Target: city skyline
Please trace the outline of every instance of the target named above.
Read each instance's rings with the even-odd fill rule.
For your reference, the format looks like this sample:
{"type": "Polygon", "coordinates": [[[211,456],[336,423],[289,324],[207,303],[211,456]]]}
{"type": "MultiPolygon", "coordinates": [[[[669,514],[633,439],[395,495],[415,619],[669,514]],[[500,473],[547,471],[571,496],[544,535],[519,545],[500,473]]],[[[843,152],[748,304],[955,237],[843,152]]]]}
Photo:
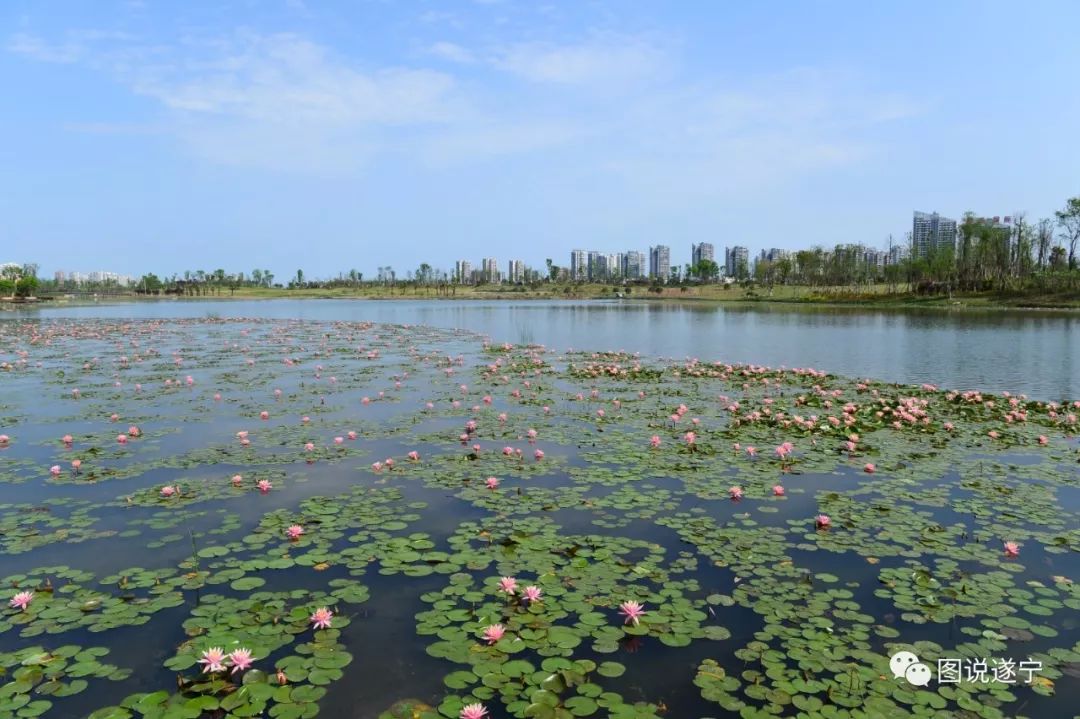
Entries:
{"type": "Polygon", "coordinates": [[[532,267],[582,246],[676,248],[672,263],[684,264],[691,243],[744,244],[753,256],[764,248],[861,243],[882,247],[890,233],[901,242],[916,207],[958,218],[963,211],[1050,217],[1062,198],[1077,195],[1080,154],[1071,129],[1080,125],[1080,103],[1066,91],[1080,55],[1070,33],[1080,19],[1080,5],[1061,1],[1017,8],[1004,2],[886,5],[846,2],[828,6],[678,6],[628,0],[617,14],[598,4],[447,1],[436,10],[404,4],[272,1],[219,13],[217,3],[54,2],[45,5],[10,3],[0,8],[0,73],[6,93],[4,168],[0,176],[0,245],[38,250],[43,272],[107,264],[118,274],[138,274],[152,255],[157,272],[192,266],[266,266],[283,276],[302,266],[312,277],[333,275],[344,257],[363,257],[365,265],[413,268],[423,262],[450,269],[458,258],[512,251],[532,267]],[[1052,52],[986,53],[986,40],[1004,27],[1052,52]],[[984,110],[963,99],[997,97],[1008,91],[1015,100],[984,110]],[[919,36],[921,52],[911,53],[911,36],[919,36]]]}

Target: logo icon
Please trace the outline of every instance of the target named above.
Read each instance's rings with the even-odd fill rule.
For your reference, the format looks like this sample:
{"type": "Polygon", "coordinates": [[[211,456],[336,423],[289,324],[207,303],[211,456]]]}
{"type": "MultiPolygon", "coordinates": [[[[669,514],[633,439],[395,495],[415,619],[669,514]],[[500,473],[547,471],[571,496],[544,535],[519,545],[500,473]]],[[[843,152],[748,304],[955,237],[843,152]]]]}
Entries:
{"type": "Polygon", "coordinates": [[[931,669],[925,664],[921,663],[914,653],[907,651],[900,651],[890,657],[890,667],[895,679],[904,678],[912,685],[920,687],[928,685],[931,680],[931,669]]]}

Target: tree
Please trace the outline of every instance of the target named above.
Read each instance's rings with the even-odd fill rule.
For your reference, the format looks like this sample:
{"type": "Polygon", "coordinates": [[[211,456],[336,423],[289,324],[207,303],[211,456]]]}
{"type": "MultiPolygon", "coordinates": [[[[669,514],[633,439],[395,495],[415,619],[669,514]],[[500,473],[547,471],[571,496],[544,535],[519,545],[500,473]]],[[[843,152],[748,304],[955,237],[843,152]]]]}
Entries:
{"type": "Polygon", "coordinates": [[[719,266],[715,261],[708,259],[702,259],[694,268],[694,274],[702,281],[707,283],[715,280],[719,275],[719,266]]]}
{"type": "Polygon", "coordinates": [[[1055,212],[1058,224],[1062,231],[1060,236],[1068,243],[1068,266],[1071,270],[1076,268],[1076,249],[1080,239],[1080,195],[1067,200],[1065,209],[1055,212]]]}
{"type": "Polygon", "coordinates": [[[1053,239],[1053,221],[1048,218],[1043,218],[1038,222],[1036,230],[1036,265],[1039,270],[1045,269],[1049,260],[1051,246],[1053,239]]]}
{"type": "Polygon", "coordinates": [[[296,287],[301,288],[303,287],[304,279],[304,274],[302,269],[298,269],[296,273],[295,283],[296,287]]]}
{"type": "Polygon", "coordinates": [[[162,281],[153,273],[149,273],[142,276],[138,283],[138,291],[147,294],[155,294],[159,293],[163,286],[162,281]]]}

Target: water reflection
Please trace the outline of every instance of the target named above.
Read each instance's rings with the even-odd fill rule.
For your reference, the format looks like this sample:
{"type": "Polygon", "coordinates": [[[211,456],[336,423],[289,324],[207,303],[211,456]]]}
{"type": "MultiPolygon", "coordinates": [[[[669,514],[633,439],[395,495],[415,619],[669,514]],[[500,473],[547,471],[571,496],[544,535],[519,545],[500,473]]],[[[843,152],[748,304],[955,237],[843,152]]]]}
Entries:
{"type": "Polygon", "coordinates": [[[1080,343],[1076,330],[1080,318],[1069,312],[898,308],[876,309],[789,305],[722,305],[698,302],[602,301],[284,300],[165,301],[25,309],[7,315],[16,318],[173,318],[206,316],[390,322],[470,329],[487,334],[495,341],[536,342],[559,348],[624,349],[654,356],[683,357],[795,367],[810,366],[850,376],[879,378],[904,383],[932,383],[947,387],[1017,392],[1052,400],[1080,396],[1077,377],[1080,343]]]}

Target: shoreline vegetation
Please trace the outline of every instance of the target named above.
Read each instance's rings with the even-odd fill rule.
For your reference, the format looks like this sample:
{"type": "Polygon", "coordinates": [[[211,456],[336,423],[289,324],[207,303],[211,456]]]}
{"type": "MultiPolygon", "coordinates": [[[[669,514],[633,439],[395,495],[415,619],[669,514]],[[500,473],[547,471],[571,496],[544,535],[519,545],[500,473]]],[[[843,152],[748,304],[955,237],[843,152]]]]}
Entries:
{"type": "Polygon", "coordinates": [[[636,286],[626,287],[586,283],[507,287],[492,285],[442,287],[366,285],[356,287],[306,288],[241,287],[193,296],[168,294],[148,295],[131,291],[60,293],[14,302],[9,298],[0,298],[0,306],[27,304],[39,306],[88,302],[185,300],[320,299],[405,300],[639,300],[752,306],[757,305],[840,306],[871,309],[885,308],[1029,309],[1080,310],[1080,292],[1053,293],[1029,291],[1005,292],[960,292],[923,295],[884,284],[853,287],[774,286],[770,287],[734,285],[636,286]]]}

